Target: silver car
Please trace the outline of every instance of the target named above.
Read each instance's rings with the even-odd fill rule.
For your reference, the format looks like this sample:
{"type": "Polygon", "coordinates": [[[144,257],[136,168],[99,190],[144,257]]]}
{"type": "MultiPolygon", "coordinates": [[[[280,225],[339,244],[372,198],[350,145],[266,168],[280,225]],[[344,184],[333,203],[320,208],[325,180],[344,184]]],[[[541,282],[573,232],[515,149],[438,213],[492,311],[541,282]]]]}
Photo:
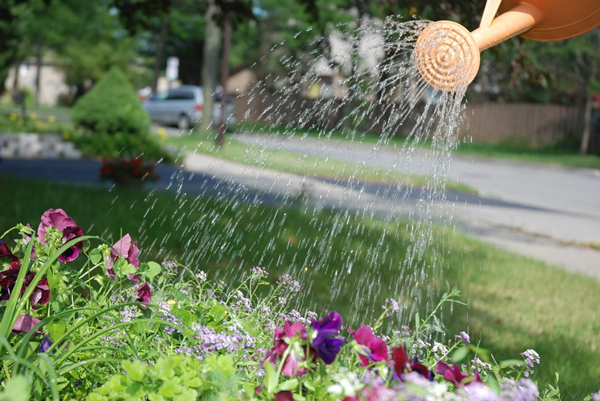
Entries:
{"type": "MultiPolygon", "coordinates": [[[[202,88],[198,86],[185,85],[152,95],[148,100],[143,103],[143,107],[148,113],[152,121],[162,124],[169,125],[176,125],[181,129],[189,129],[196,125],[201,119],[203,114],[204,94],[202,88]]],[[[213,125],[217,126],[221,124],[221,98],[222,94],[220,92],[215,94],[215,101],[213,109],[213,125]]],[[[235,123],[234,112],[234,106],[232,98],[226,94],[226,105],[225,110],[226,120],[228,125],[235,123]]]]}

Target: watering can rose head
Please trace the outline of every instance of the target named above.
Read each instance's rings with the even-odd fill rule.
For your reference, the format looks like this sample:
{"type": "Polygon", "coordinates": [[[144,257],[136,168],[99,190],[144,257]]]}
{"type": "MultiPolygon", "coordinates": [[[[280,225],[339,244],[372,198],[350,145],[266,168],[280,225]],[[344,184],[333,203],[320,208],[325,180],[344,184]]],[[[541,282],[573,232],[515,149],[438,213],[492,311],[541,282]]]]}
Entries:
{"type": "Polygon", "coordinates": [[[439,90],[453,92],[467,87],[477,75],[480,64],[480,52],[517,35],[530,39],[544,41],[562,40],[587,32],[600,24],[600,3],[596,0],[579,0],[575,6],[568,2],[544,0],[487,0],[484,12],[479,28],[471,32],[460,24],[450,21],[438,21],[427,26],[421,33],[417,41],[415,51],[415,62],[420,74],[427,83],[439,90]]]}

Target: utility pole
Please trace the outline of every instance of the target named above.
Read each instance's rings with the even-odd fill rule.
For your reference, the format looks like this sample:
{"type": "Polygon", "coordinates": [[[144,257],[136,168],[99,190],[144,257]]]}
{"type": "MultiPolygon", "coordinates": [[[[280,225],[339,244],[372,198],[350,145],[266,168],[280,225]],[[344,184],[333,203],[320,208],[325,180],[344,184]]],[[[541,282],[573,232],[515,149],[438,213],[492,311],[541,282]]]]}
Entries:
{"type": "Polygon", "coordinates": [[[226,14],[225,21],[224,32],[223,47],[221,71],[221,84],[222,88],[221,99],[221,118],[218,136],[218,147],[221,148],[224,143],[224,137],[226,132],[228,116],[226,116],[226,103],[227,105],[226,92],[227,83],[229,76],[229,57],[231,42],[232,30],[230,16],[226,14]]]}

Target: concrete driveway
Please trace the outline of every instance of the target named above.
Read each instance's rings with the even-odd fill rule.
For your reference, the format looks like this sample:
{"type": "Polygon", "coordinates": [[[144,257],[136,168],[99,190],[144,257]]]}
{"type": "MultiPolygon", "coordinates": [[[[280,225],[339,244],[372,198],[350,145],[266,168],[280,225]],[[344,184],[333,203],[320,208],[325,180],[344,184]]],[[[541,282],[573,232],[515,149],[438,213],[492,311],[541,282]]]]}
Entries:
{"type": "MultiPolygon", "coordinates": [[[[455,155],[448,171],[448,179],[464,183],[476,188],[481,196],[466,200],[448,196],[454,222],[459,228],[497,246],[568,269],[600,278],[600,171],[587,169],[572,169],[555,166],[455,155]],[[496,200],[498,202],[486,202],[481,199],[496,200]]],[[[251,134],[242,134],[235,137],[244,143],[263,147],[316,155],[415,173],[430,174],[435,161],[427,150],[417,149],[411,156],[400,149],[384,147],[377,149],[371,144],[362,144],[345,141],[310,138],[271,136],[251,134]]]]}

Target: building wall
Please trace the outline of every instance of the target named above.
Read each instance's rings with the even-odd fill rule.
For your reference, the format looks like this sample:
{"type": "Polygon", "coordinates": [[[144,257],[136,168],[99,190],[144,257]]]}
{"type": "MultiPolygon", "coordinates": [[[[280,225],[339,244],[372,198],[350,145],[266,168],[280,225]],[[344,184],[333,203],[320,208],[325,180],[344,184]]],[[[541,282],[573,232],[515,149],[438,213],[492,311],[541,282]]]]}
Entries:
{"type": "MultiPolygon", "coordinates": [[[[39,103],[45,105],[55,105],[60,94],[64,93],[68,93],[69,89],[65,82],[65,75],[57,66],[51,63],[46,63],[42,65],[41,74],[41,81],[39,103]]],[[[26,89],[35,94],[35,88],[37,68],[35,63],[27,63],[20,66],[19,73],[19,89],[26,89]]],[[[16,69],[14,66],[10,70],[7,78],[5,82],[5,86],[9,93],[13,86],[16,69]]]]}

